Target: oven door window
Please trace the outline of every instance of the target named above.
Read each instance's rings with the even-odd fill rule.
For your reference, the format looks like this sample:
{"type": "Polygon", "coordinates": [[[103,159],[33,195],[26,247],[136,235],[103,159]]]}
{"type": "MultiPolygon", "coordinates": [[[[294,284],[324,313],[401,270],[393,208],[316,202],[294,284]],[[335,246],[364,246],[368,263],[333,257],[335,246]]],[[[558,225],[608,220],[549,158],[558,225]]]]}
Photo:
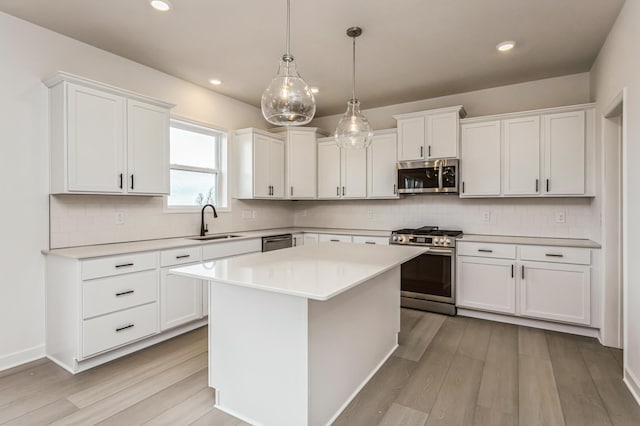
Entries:
{"type": "Polygon", "coordinates": [[[401,269],[401,290],[405,292],[412,292],[413,296],[423,298],[427,300],[439,300],[452,298],[452,257],[445,255],[424,254],[402,264],[401,269]]]}
{"type": "Polygon", "coordinates": [[[420,192],[420,190],[430,190],[437,189],[439,186],[438,178],[439,168],[435,167],[431,167],[429,168],[404,169],[398,170],[398,186],[400,190],[418,190],[415,192],[420,192]]]}

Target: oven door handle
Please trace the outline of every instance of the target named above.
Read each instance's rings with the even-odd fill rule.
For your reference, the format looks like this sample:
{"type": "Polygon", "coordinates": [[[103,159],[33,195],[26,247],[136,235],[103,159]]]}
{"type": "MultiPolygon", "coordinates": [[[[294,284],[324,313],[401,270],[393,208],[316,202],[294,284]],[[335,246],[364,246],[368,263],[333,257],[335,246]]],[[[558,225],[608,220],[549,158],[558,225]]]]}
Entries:
{"type": "Polygon", "coordinates": [[[424,254],[440,254],[448,256],[452,256],[453,254],[453,250],[449,249],[429,248],[427,252],[424,254]]]}

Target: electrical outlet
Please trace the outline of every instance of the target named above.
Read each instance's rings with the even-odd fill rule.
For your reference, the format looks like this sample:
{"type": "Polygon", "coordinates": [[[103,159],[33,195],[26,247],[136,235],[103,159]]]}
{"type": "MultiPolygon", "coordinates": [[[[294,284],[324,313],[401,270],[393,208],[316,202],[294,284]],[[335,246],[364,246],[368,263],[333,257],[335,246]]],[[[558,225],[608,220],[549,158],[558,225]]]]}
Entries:
{"type": "Polygon", "coordinates": [[[564,211],[556,211],[555,214],[555,222],[558,223],[566,223],[566,212],[564,211]]]}
{"type": "Polygon", "coordinates": [[[115,217],[115,224],[118,225],[124,225],[125,223],[125,216],[124,212],[116,212],[115,217]]]}
{"type": "Polygon", "coordinates": [[[483,211],[482,214],[482,222],[485,223],[489,223],[491,220],[491,212],[489,211],[483,211]]]}

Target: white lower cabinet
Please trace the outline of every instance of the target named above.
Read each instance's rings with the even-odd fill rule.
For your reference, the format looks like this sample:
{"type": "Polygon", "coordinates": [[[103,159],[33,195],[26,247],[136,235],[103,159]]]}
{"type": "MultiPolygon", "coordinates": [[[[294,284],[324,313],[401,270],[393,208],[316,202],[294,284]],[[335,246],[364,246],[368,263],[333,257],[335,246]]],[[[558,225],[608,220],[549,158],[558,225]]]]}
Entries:
{"type": "Polygon", "coordinates": [[[303,235],[303,244],[306,245],[313,244],[317,244],[319,241],[319,235],[317,234],[309,233],[305,232],[303,235]]]}
{"type": "Polygon", "coordinates": [[[302,233],[298,233],[296,234],[292,234],[292,246],[294,247],[304,245],[304,234],[302,233]]]}
{"type": "Polygon", "coordinates": [[[352,241],[352,236],[350,235],[334,234],[319,234],[318,242],[330,242],[351,243],[352,241]]]}
{"type": "Polygon", "coordinates": [[[591,309],[591,293],[590,266],[536,262],[525,262],[520,264],[520,315],[528,317],[587,325],[591,323],[590,313],[591,309]]]}
{"type": "Polygon", "coordinates": [[[202,280],[171,274],[169,271],[171,267],[161,269],[160,288],[160,299],[161,303],[160,316],[160,327],[163,331],[189,322],[203,317],[203,299],[202,280]]]}
{"type": "Polygon", "coordinates": [[[385,245],[389,245],[389,237],[369,236],[360,236],[354,235],[352,238],[352,242],[358,244],[385,245]]]}
{"type": "Polygon", "coordinates": [[[586,326],[591,326],[592,291],[591,286],[591,249],[563,247],[539,246],[516,246],[504,244],[492,244],[458,242],[456,303],[457,307],[586,326]],[[495,252],[509,258],[495,258],[495,252]]]}
{"type": "Polygon", "coordinates": [[[515,260],[494,259],[478,257],[460,256],[457,263],[458,284],[457,297],[457,305],[461,307],[511,314],[516,314],[516,282],[514,274],[515,260]]]}

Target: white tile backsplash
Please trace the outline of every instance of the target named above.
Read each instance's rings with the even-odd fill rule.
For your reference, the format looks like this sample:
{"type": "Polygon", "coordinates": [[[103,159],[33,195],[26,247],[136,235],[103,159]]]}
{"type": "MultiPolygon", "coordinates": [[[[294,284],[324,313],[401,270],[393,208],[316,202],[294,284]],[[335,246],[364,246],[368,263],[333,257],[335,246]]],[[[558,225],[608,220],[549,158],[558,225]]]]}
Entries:
{"type": "Polygon", "coordinates": [[[479,234],[599,239],[599,216],[591,198],[545,198],[460,199],[456,196],[442,195],[419,195],[406,197],[398,200],[359,200],[299,202],[295,204],[294,222],[296,226],[366,229],[380,229],[391,230],[406,227],[417,227],[427,225],[436,225],[441,228],[460,229],[469,234],[479,234]],[[555,223],[555,215],[556,211],[564,211],[566,215],[566,223],[555,223]],[[483,212],[490,212],[490,222],[483,222],[483,212]]]}
{"type": "MultiPolygon", "coordinates": [[[[50,248],[57,248],[153,239],[189,236],[197,235],[200,230],[200,213],[167,213],[164,209],[164,201],[162,197],[82,195],[56,195],[50,197],[50,248]],[[120,225],[116,224],[116,212],[124,213],[125,223],[120,225]]],[[[248,231],[246,230],[288,227],[293,226],[293,212],[292,201],[265,201],[231,200],[231,211],[218,212],[218,218],[214,219],[211,210],[206,210],[205,217],[210,233],[248,231]],[[252,211],[252,219],[242,219],[242,211],[252,211]]]]}

